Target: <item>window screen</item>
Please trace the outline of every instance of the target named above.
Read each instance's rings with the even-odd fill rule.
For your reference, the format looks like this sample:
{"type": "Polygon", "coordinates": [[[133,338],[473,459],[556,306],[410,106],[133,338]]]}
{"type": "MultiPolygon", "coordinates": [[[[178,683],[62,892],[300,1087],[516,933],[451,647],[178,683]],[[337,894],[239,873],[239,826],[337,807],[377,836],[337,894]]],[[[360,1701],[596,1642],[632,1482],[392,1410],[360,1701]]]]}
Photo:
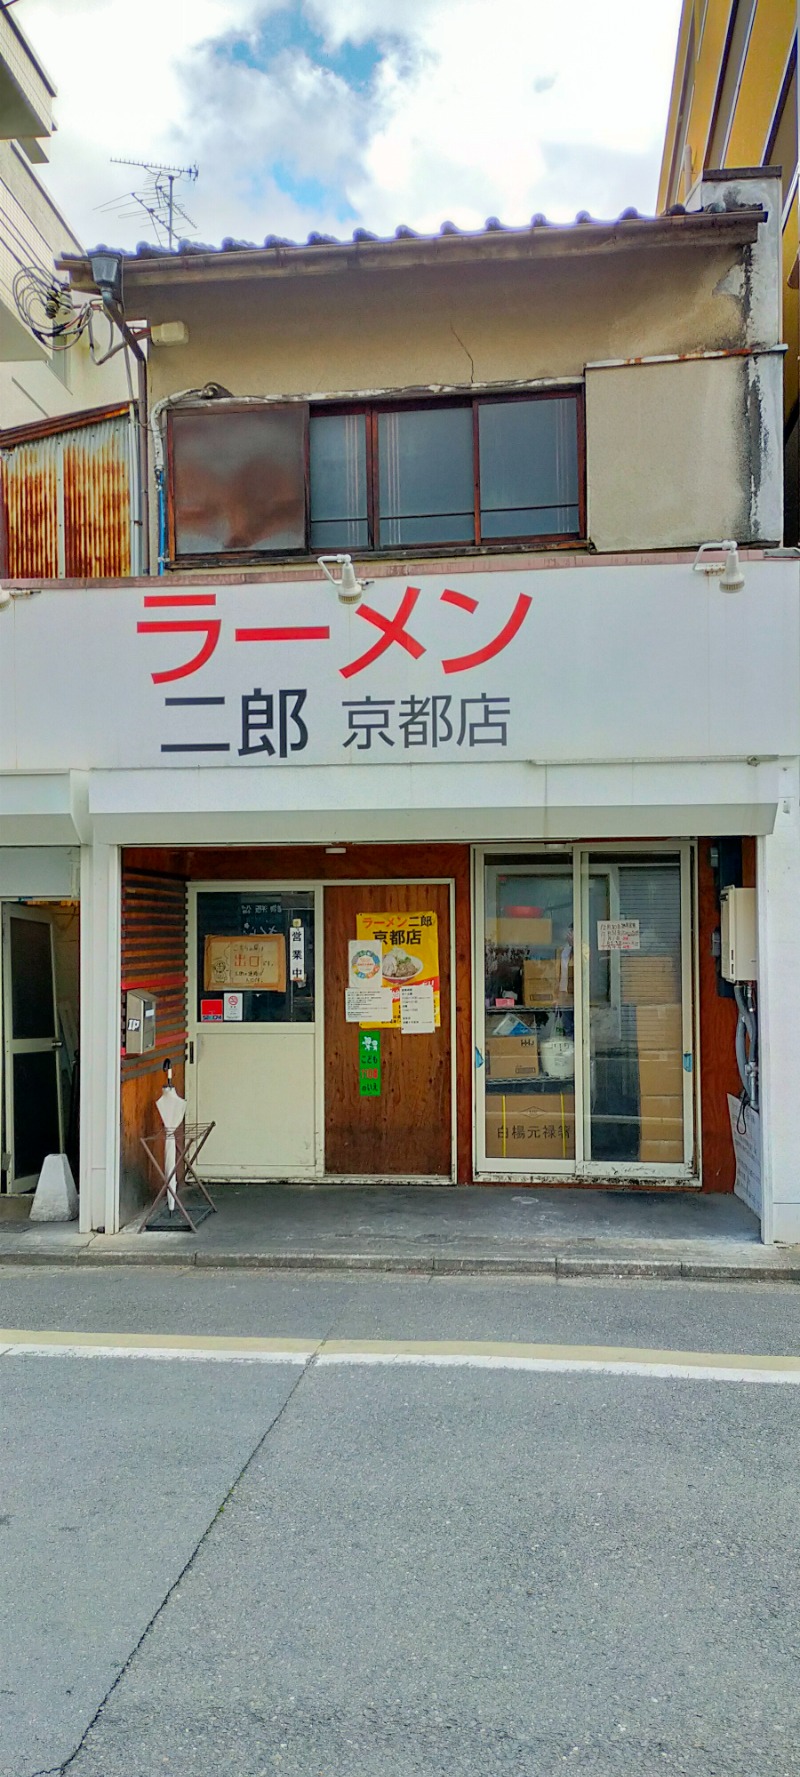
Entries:
{"type": "Polygon", "coordinates": [[[280,408],[215,406],[174,409],[170,417],[170,453],[172,508],[176,557],[221,553],[284,552],[306,547],[305,457],[308,416],[303,403],[280,408]]]}

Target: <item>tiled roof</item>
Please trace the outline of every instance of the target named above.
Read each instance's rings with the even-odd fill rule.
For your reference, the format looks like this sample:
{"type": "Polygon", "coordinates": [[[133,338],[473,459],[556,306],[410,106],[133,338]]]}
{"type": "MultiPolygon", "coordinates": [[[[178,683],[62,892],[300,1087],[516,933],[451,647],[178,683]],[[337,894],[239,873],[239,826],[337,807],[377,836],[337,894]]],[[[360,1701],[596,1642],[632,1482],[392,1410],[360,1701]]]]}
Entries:
{"type": "MultiPolygon", "coordinates": [[[[391,236],[381,236],[362,227],[356,228],[349,240],[312,230],[304,243],[270,233],[260,242],[226,236],[219,246],[190,239],[182,239],[174,249],[143,241],[133,250],[122,250],[126,259],[166,259],[186,256],[277,249],[303,251],[316,247],[348,247],[352,243],[389,245],[396,241],[432,242],[442,238],[457,236],[467,241],[476,241],[486,236],[501,234],[519,238],[539,229],[564,231],[587,226],[611,230],[629,223],[661,223],[664,217],[643,217],[637,209],[628,206],[616,219],[596,219],[586,211],[580,211],[572,224],[553,222],[541,213],[534,214],[528,227],[505,225],[496,217],[488,217],[482,230],[461,229],[450,220],[443,221],[437,234],[427,235],[401,223],[391,236]]],[[[723,203],[713,203],[704,209],[688,212],[682,204],[675,204],[664,214],[668,217],[689,216],[693,218],[731,213],[723,203]]],[[[91,251],[114,250],[102,244],[91,251]]]]}

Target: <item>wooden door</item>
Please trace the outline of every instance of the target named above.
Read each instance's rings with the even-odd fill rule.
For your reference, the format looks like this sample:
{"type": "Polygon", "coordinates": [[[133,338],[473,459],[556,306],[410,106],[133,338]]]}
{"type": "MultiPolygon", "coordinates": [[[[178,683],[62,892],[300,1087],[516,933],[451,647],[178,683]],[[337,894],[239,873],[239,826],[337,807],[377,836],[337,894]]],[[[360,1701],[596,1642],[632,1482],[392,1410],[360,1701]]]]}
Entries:
{"type": "Polygon", "coordinates": [[[452,1178],[452,1139],[450,893],[448,884],[326,885],[324,892],[325,1062],[325,1173],[352,1176],[452,1178]],[[438,919],[441,1024],[433,1034],[403,1034],[399,1028],[381,1030],[381,1096],[359,1096],[359,1025],[345,1022],[349,940],[356,938],[358,913],[391,914],[401,926],[403,913],[434,911],[438,919]]]}

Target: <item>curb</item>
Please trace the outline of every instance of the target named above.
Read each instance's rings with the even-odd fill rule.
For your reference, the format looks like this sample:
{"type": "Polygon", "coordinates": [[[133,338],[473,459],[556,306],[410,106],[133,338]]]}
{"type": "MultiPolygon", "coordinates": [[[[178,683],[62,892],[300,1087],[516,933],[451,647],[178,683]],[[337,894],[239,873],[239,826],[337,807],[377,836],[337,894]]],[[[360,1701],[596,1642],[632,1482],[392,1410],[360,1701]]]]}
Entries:
{"type": "Polygon", "coordinates": [[[322,1252],[185,1252],[158,1249],[130,1250],[96,1249],[90,1246],[74,1251],[21,1250],[0,1252],[0,1267],[118,1267],[217,1270],[300,1271],[343,1275],[357,1273],[452,1277],[550,1278],[555,1280],[597,1279],[800,1284],[800,1257],[770,1263],[760,1259],[736,1263],[729,1259],[697,1258],[641,1258],[544,1252],[534,1256],[330,1253],[322,1252]]]}

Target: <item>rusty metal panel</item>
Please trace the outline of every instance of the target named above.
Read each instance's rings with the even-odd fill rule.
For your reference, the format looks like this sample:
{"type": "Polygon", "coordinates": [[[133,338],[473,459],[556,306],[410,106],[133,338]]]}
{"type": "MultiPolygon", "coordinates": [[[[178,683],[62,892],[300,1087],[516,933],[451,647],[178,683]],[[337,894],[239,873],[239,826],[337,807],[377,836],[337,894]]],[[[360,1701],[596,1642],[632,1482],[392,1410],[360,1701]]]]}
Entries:
{"type": "Polygon", "coordinates": [[[126,577],[137,570],[135,534],[137,495],[135,415],[128,412],[55,432],[3,448],[0,461],[5,539],[4,571],[9,578],[115,578],[126,577]]]}
{"type": "Polygon", "coordinates": [[[50,578],[58,575],[58,461],[53,439],[48,439],[20,446],[2,456],[2,487],[4,514],[5,556],[4,572],[11,578],[50,578]]]}

